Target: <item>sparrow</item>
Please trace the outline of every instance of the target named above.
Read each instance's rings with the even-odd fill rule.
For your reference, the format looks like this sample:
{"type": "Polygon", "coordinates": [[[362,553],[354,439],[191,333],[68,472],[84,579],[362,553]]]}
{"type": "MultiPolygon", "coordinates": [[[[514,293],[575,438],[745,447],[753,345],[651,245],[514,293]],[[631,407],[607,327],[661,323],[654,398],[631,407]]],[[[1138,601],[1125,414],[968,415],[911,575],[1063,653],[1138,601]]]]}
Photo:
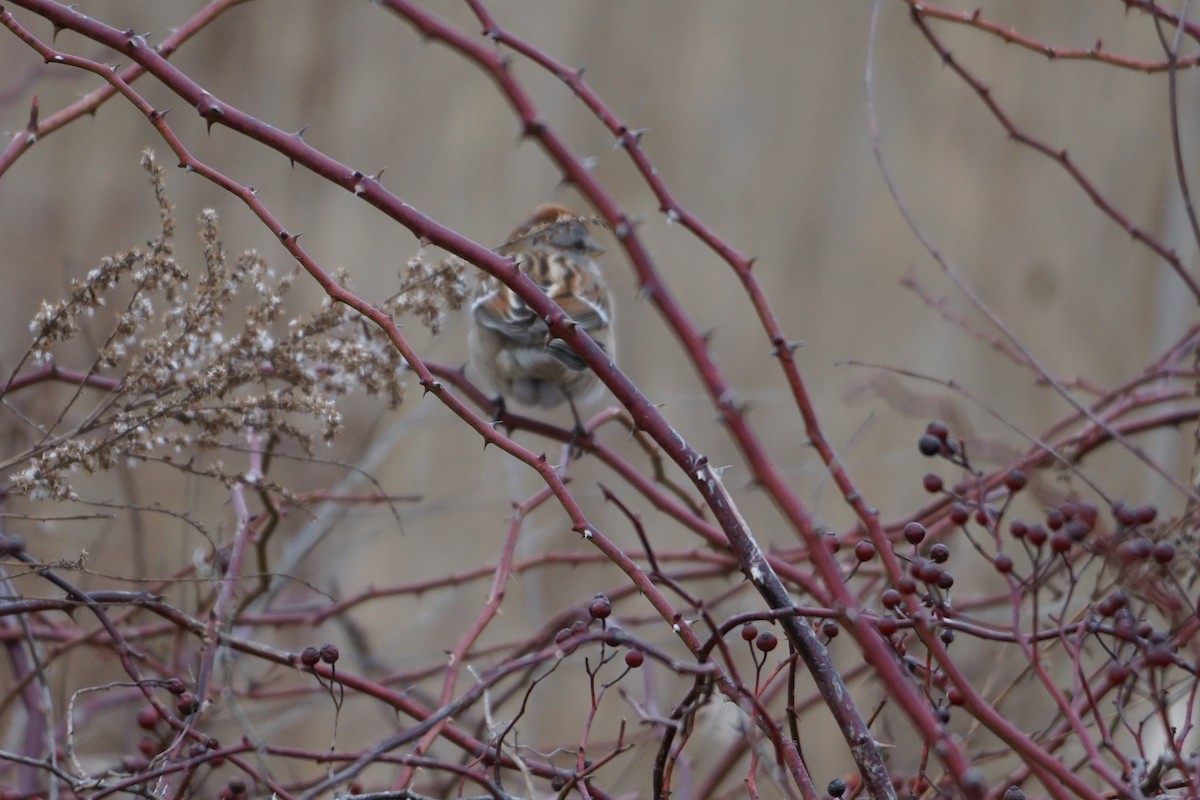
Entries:
{"type": "MultiPolygon", "coordinates": [[[[472,364],[501,396],[500,406],[506,398],[524,405],[550,409],[568,402],[580,428],[576,402],[588,398],[599,386],[598,378],[566,342],[551,337],[546,323],[511,289],[492,276],[483,275],[471,305],[470,351],[472,364]]],[[[610,357],[614,355],[612,334],[613,304],[596,258],[604,252],[592,237],[584,220],[560,205],[543,205],[511,233],[507,242],[495,252],[513,258],[522,270],[588,334],[610,357]]]]}

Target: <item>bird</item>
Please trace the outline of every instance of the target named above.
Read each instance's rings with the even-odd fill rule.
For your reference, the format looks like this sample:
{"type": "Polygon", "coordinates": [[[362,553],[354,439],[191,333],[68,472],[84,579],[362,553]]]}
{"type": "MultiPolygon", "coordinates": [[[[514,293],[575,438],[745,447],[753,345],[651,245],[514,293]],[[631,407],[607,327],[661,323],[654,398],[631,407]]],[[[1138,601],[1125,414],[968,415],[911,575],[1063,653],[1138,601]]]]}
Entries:
{"type": "MultiPolygon", "coordinates": [[[[496,404],[502,415],[505,400],[513,400],[522,405],[548,409],[569,403],[579,432],[582,428],[576,403],[587,399],[599,388],[599,380],[574,349],[563,340],[551,337],[547,324],[515,292],[491,275],[482,275],[471,305],[470,355],[473,366],[500,396],[496,404]]],[[[495,252],[510,258],[612,358],[614,351],[612,299],[597,259],[604,251],[593,238],[585,220],[563,206],[550,204],[539,206],[495,252]]]]}

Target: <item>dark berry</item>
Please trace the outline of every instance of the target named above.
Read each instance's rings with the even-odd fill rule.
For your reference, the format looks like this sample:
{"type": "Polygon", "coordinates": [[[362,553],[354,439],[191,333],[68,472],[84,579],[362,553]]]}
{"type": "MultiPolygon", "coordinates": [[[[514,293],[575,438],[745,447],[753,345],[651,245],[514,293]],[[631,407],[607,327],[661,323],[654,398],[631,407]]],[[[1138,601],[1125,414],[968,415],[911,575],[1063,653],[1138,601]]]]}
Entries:
{"type": "Polygon", "coordinates": [[[1028,527],[1025,522],[1024,522],[1018,518],[1013,520],[1010,524],[1010,533],[1014,538],[1021,539],[1025,537],[1028,531],[1028,527]]]}
{"type": "Polygon", "coordinates": [[[174,695],[178,696],[182,694],[186,691],[186,686],[183,681],[177,678],[172,678],[167,681],[166,686],[167,691],[174,695]]]}
{"type": "Polygon", "coordinates": [[[901,593],[895,589],[886,589],[881,596],[881,602],[884,607],[890,609],[898,607],[902,601],[901,593]]]}
{"type": "Polygon", "coordinates": [[[822,633],[829,639],[835,638],[839,632],[839,628],[836,622],[832,620],[825,620],[822,624],[821,629],[822,633]]]}
{"type": "Polygon", "coordinates": [[[1082,542],[1093,529],[1093,525],[1081,516],[1076,516],[1067,523],[1064,530],[1067,536],[1074,542],[1082,542]]]}
{"type": "Polygon", "coordinates": [[[1153,522],[1157,516],[1157,508],[1150,505],[1143,505],[1138,507],[1135,511],[1138,523],[1143,525],[1147,525],[1153,522]]]}
{"type": "Polygon", "coordinates": [[[960,503],[956,503],[951,507],[949,515],[952,522],[957,525],[963,525],[970,519],[970,511],[966,506],[960,503]]]}
{"type": "Polygon", "coordinates": [[[769,652],[775,649],[778,644],[778,640],[775,634],[770,631],[763,630],[758,636],[755,643],[759,650],[765,652],[769,652]]]}
{"type": "Polygon", "coordinates": [[[1176,551],[1174,546],[1168,542],[1156,542],[1151,549],[1151,555],[1155,561],[1161,564],[1165,564],[1170,562],[1174,559],[1176,551]]]}
{"type": "Polygon", "coordinates": [[[953,630],[944,627],[939,633],[939,637],[944,644],[949,645],[955,640],[955,634],[953,630]]]}
{"type": "Polygon", "coordinates": [[[176,702],[177,708],[180,714],[186,716],[191,714],[198,710],[199,706],[199,700],[192,692],[185,692],[178,697],[176,702]]]}
{"type": "Polygon", "coordinates": [[[309,646],[303,649],[300,655],[300,660],[303,665],[310,667],[315,666],[320,660],[320,653],[316,647],[309,646]]]}
{"type": "Polygon", "coordinates": [[[1113,516],[1120,524],[1127,527],[1131,527],[1137,524],[1138,518],[1136,511],[1122,502],[1118,502],[1113,508],[1113,516]]]}
{"type": "Polygon", "coordinates": [[[923,477],[923,486],[927,492],[932,493],[940,492],[944,487],[943,479],[939,476],[930,472],[923,477]]]}
{"type": "Polygon", "coordinates": [[[936,585],[943,590],[949,590],[954,584],[954,577],[948,572],[943,571],[938,576],[936,580],[936,585]]]}
{"type": "Polygon", "coordinates": [[[931,546],[928,553],[929,557],[936,563],[944,563],[949,557],[950,551],[947,545],[939,542],[931,546]]]}
{"type": "Polygon", "coordinates": [[[846,793],[847,786],[844,780],[838,778],[830,781],[827,786],[827,792],[831,797],[838,798],[842,797],[846,793]]]}
{"type": "Polygon", "coordinates": [[[612,611],[611,601],[604,594],[597,594],[590,604],[588,609],[591,616],[595,619],[605,619],[611,615],[612,611]]]}
{"type": "Polygon", "coordinates": [[[1002,574],[1007,574],[1011,572],[1013,568],[1013,563],[1011,557],[1003,553],[999,553],[994,560],[994,566],[996,570],[1002,574]]]}
{"type": "Polygon", "coordinates": [[[915,545],[920,544],[926,536],[926,530],[924,526],[918,522],[908,522],[904,529],[904,537],[910,544],[915,545]]]}
{"type": "Polygon", "coordinates": [[[325,644],[319,650],[321,662],[332,665],[339,659],[340,653],[337,647],[331,644],[325,644]]]}
{"type": "Polygon", "coordinates": [[[903,594],[911,594],[915,593],[917,588],[915,580],[908,576],[901,576],[896,582],[896,589],[903,594]]]}
{"type": "Polygon", "coordinates": [[[943,423],[939,421],[932,421],[927,424],[925,433],[936,438],[941,442],[947,441],[949,434],[948,427],[943,423]]]}
{"type": "Polygon", "coordinates": [[[943,444],[941,440],[934,436],[927,434],[921,436],[918,443],[919,451],[924,455],[928,457],[936,456],[941,451],[943,444]]]}
{"type": "Polygon", "coordinates": [[[1005,791],[1001,800],[1026,800],[1023,790],[1018,785],[1010,785],[1005,791]]]}
{"type": "Polygon", "coordinates": [[[1008,490],[1013,493],[1018,492],[1027,485],[1027,478],[1024,472],[1018,469],[1014,469],[1009,471],[1005,478],[1005,485],[1008,490]]]}
{"type": "Polygon", "coordinates": [[[898,621],[894,616],[888,615],[879,619],[877,627],[881,635],[889,637],[896,633],[898,629],[898,621]]]}
{"type": "Polygon", "coordinates": [[[863,540],[857,543],[854,549],[855,557],[861,562],[866,562],[872,560],[876,554],[876,550],[874,544],[869,541],[863,540]]]}

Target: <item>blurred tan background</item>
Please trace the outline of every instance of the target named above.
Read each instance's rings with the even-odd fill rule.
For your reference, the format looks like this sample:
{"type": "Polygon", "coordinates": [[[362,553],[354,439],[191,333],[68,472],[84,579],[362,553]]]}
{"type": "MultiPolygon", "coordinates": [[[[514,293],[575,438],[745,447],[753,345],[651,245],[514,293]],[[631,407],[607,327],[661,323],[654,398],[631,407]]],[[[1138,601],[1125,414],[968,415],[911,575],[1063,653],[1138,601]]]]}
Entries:
{"type": "MultiPolygon", "coordinates": [[[[642,145],[678,199],[735,247],[758,258],[756,272],[788,335],[805,343],[796,355],[829,437],[871,503],[892,521],[923,503],[916,440],[929,417],[948,418],[998,445],[1022,450],[1026,442],[979,408],[942,388],[848,363],[869,362],[954,381],[1021,430],[1035,434],[1070,408],[1025,372],[939,316],[899,283],[908,270],[979,328],[987,327],[908,232],[871,153],[864,82],[870,2],[489,2],[502,25],[568,64],[586,67],[586,78],[628,126],[649,129],[642,145]]],[[[1108,385],[1130,378],[1195,318],[1194,303],[1167,267],[1099,212],[1059,167],[1013,142],[922,39],[902,2],[882,4],[874,73],[883,151],[905,202],[948,259],[1053,375],[1108,385]]],[[[492,246],[536,204],[553,200],[589,212],[533,142],[519,143],[516,120],[488,77],[444,46],[426,43],[403,21],[370,4],[258,1],[231,10],[172,59],[215,95],[287,131],[307,126],[306,141],[368,174],[386,168],[384,184],[424,213],[492,246]]],[[[330,592],[457,572],[494,561],[511,507],[540,485],[418,390],[394,415],[359,399],[332,458],[355,463],[386,430],[396,445],[374,472],[389,491],[423,498],[401,508],[402,532],[382,510],[354,510],[299,574],[330,592]]],[[[38,144],[0,180],[0,361],[6,372],[25,349],[32,312],[105,255],[155,235],[154,200],[136,163],[147,145],[171,163],[166,147],[133,108],[116,101],[38,144]]],[[[1070,156],[1128,217],[1194,261],[1195,244],[1182,223],[1170,155],[1166,78],[1084,62],[1055,62],[972,31],[937,25],[939,32],[1019,125],[1070,156]]],[[[752,409],[750,418],[815,514],[836,531],[851,519],[810,448],[765,340],[730,270],[657,211],[655,200],[602,126],[554,79],[518,57],[515,68],[547,118],[633,216],[659,267],[700,329],[713,328],[717,361],[752,409]]],[[[326,269],[346,267],[361,295],[382,300],[396,289],[398,270],[419,248],[411,234],[346,193],[289,166],[286,159],[218,127],[207,136],[199,118],[145,78],[138,83],[199,157],[259,191],[263,200],[326,269]]],[[[760,494],[742,488],[749,476],[652,306],[640,300],[616,242],[608,238],[607,270],[618,299],[620,364],[684,436],[720,464],[764,547],[795,543],[760,494]]],[[[1060,47],[1103,47],[1148,61],[1163,58],[1151,21],[1120,4],[988,2],[983,14],[1060,47]]],[[[433,602],[381,605],[373,652],[390,669],[426,662],[453,643],[488,591],[482,581],[433,602]]],[[[0,132],[20,131],[35,91],[45,115],[99,85],[93,76],[47,67],[7,32],[0,36],[0,132]]],[[[168,187],[179,209],[181,261],[198,261],[191,223],[205,206],[219,210],[229,250],[257,248],[281,269],[289,256],[244,207],[201,179],[171,170],[168,187]]],[[[502,629],[514,637],[620,580],[614,568],[528,574],[511,582],[502,629]]],[[[166,32],[200,8],[200,2],[81,2],[81,10],[117,27],[166,32]]],[[[1179,503],[1126,456],[1096,462],[1092,474],[1114,496],[1179,503]]],[[[586,458],[571,473],[584,509],[613,539],[635,546],[627,523],[602,502],[596,480],[615,479],[586,458]]],[[[519,545],[520,556],[583,548],[557,507],[533,516],[519,545]]],[[[407,328],[429,360],[458,365],[466,360],[464,315],[431,340],[415,322],[407,328]]],[[[114,543],[87,529],[60,527],[39,544],[119,560],[114,543]]],[[[696,545],[622,487],[664,549],[696,545]]],[[[1195,76],[1180,79],[1184,154],[1196,153],[1195,76]]],[[[166,572],[197,545],[182,530],[158,531],[166,572]]],[[[1162,434],[1144,443],[1168,464],[1187,463],[1191,440],[1162,434]]],[[[292,476],[301,489],[344,478],[340,469],[307,467],[292,476]]],[[[479,28],[463,4],[446,1],[427,6],[473,33],[479,28]]],[[[58,46],[108,60],[114,56],[65,32],[58,46]]],[[[614,427],[605,437],[635,454],[614,427]]],[[[320,302],[308,287],[292,301],[320,302]]],[[[47,27],[12,9],[43,36],[47,27]]]]}

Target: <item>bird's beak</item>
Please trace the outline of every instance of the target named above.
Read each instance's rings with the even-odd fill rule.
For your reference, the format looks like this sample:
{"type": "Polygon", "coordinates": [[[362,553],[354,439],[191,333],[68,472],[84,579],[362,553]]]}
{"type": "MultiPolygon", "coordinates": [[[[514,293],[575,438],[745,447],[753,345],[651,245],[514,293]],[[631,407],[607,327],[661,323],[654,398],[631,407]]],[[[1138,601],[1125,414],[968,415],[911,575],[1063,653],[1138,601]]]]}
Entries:
{"type": "Polygon", "coordinates": [[[592,243],[588,251],[594,256],[599,256],[605,253],[605,249],[598,244],[592,243]]]}

